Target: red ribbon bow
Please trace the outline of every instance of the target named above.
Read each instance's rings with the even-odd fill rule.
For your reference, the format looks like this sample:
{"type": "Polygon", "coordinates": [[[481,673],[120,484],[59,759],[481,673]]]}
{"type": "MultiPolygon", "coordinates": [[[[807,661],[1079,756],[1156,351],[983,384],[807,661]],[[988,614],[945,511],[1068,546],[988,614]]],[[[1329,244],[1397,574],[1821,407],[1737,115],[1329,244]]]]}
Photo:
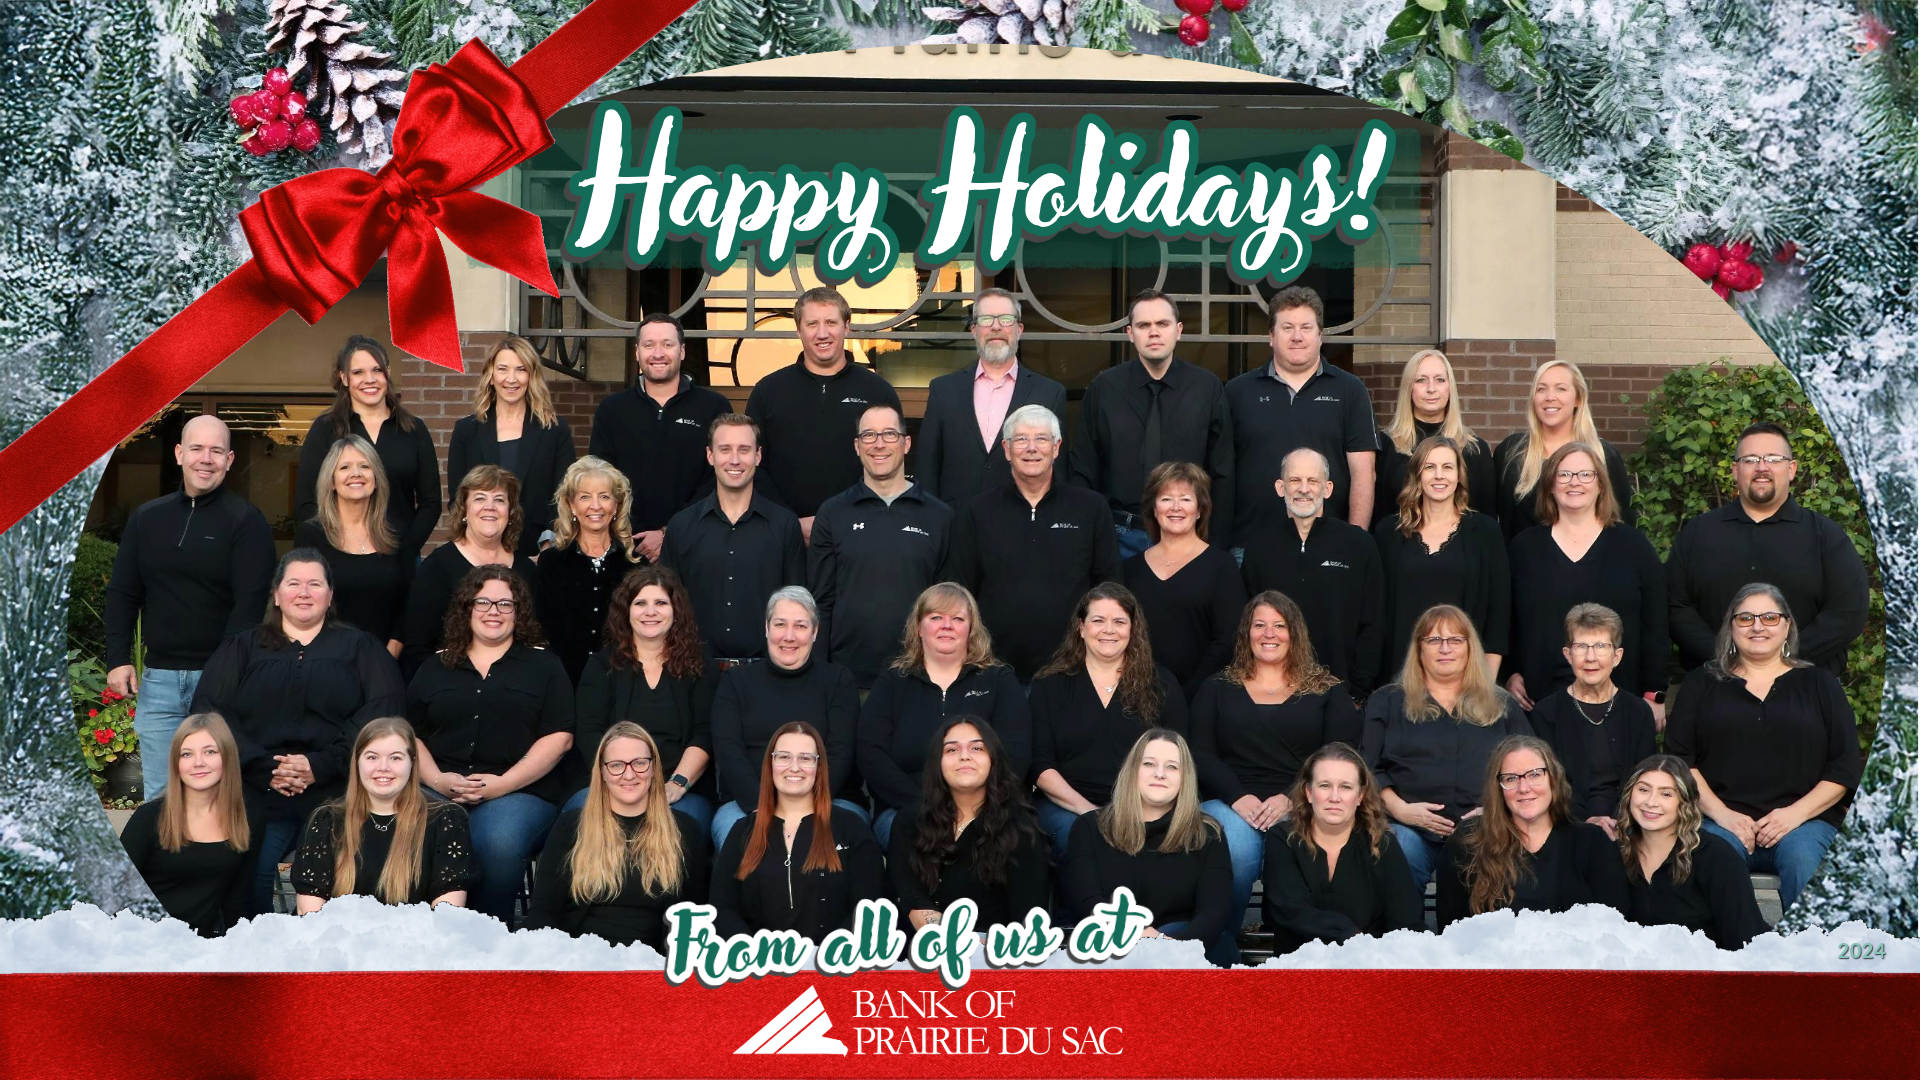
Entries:
{"type": "Polygon", "coordinates": [[[310,325],[362,281],[382,254],[387,253],[391,337],[397,348],[458,371],[462,366],[449,272],[436,229],[472,257],[507,272],[551,295],[557,295],[538,216],[468,189],[551,146],[552,138],[531,93],[479,39],[472,39],[445,65],[432,65],[412,77],[393,138],[394,158],[374,176],[349,167],[329,169],[277,185],[239,215],[255,260],[273,292],[310,325]]]}

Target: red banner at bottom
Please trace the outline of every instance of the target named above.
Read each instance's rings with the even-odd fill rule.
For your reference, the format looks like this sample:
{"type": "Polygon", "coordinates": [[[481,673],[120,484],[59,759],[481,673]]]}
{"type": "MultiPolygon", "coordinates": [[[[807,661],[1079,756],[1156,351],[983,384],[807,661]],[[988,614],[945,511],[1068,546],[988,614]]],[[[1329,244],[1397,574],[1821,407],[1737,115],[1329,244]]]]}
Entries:
{"type": "Polygon", "coordinates": [[[1920,977],[1889,975],[1668,972],[1306,970],[1231,972],[977,972],[963,988],[948,991],[933,975],[774,976],[716,989],[668,985],[659,973],[500,972],[16,975],[0,977],[0,1077],[254,1078],[750,1076],[1131,1076],[1214,1075],[1436,1077],[1908,1077],[1920,1059],[1920,977]]]}

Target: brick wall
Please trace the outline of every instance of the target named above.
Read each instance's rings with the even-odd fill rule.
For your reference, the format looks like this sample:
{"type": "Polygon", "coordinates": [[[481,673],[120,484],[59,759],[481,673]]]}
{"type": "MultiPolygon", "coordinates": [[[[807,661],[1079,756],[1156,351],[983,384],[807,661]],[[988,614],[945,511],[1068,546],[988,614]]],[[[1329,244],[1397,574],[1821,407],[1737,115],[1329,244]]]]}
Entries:
{"type": "Polygon", "coordinates": [[[1452,132],[1446,132],[1444,140],[1436,150],[1436,172],[1444,173],[1452,169],[1493,170],[1521,169],[1527,167],[1513,159],[1474,140],[1452,132]]]}

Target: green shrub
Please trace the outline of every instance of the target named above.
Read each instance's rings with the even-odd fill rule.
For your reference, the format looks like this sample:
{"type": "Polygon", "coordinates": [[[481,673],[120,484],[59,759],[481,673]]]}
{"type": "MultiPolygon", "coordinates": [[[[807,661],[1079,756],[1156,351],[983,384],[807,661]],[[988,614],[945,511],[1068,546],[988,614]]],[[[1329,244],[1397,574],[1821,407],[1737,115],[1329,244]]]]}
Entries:
{"type": "Polygon", "coordinates": [[[1781,364],[1748,367],[1700,366],[1673,371],[1643,407],[1648,423],[1642,447],[1628,463],[1639,487],[1634,500],[1641,527],[1664,559],[1681,524],[1698,514],[1736,499],[1731,462],[1739,433],[1750,423],[1763,418],[1779,424],[1790,432],[1798,470],[1793,495],[1802,506],[1830,517],[1845,529],[1869,571],[1871,586],[1869,624],[1849,652],[1843,680],[1859,726],[1863,748],[1871,746],[1884,684],[1885,644],[1884,598],[1867,513],[1834,439],[1791,373],[1781,364]]]}
{"type": "Polygon", "coordinates": [[[104,614],[106,589],[117,553],[117,545],[89,533],[81,533],[71,574],[70,605],[68,615],[69,651],[88,657],[105,658],[104,614]]]}

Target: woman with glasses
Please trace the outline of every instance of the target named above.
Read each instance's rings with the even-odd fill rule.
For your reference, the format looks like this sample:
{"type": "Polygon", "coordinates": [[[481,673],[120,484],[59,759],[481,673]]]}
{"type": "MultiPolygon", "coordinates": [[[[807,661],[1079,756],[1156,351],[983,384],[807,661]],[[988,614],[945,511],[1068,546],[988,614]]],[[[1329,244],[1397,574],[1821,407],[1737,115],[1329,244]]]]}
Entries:
{"type": "Polygon", "coordinates": [[[613,724],[601,739],[594,755],[586,803],[560,815],[541,853],[534,874],[527,929],[556,928],[576,937],[589,933],[619,946],[640,942],[664,953],[667,909],[680,902],[704,903],[709,885],[707,846],[698,826],[689,817],[669,811],[659,778],[658,749],[650,735],[638,725],[624,721],[613,724]]]}
{"type": "Polygon", "coordinates": [[[1798,629],[1782,593],[1772,585],[1754,582],[1737,591],[1717,636],[1714,658],[1691,673],[1683,684],[1666,732],[1666,750],[1690,766],[1707,820],[1702,829],[1733,846],[1753,871],[1779,874],[1783,907],[1790,907],[1817,868],[1840,825],[1863,769],[1854,714],[1838,678],[1800,656],[1798,629]]]}
{"type": "Polygon", "coordinates": [[[1508,549],[1513,598],[1512,645],[1505,688],[1530,712],[1537,701],[1574,682],[1573,669],[1557,644],[1567,611],[1580,603],[1605,605],[1623,620],[1622,652],[1614,678],[1629,695],[1650,697],[1665,687],[1668,646],[1666,571],[1649,541],[1638,529],[1621,522],[1617,498],[1598,454],[1584,443],[1566,443],[1547,459],[1537,507],[1540,524],[1515,535],[1508,549]]]}
{"type": "Polygon", "coordinates": [[[756,810],[736,824],[715,860],[710,893],[718,933],[731,936],[763,930],[793,930],[816,943],[833,930],[853,926],[858,901],[886,896],[882,850],[865,823],[852,814],[834,814],[824,740],[811,724],[798,722],[782,725],[771,740],[762,764],[756,810]]]}
{"type": "Polygon", "coordinates": [[[479,875],[470,906],[510,924],[514,894],[530,859],[539,849],[569,789],[559,766],[573,745],[573,692],[558,658],[543,647],[524,581],[504,566],[483,566],[470,571],[455,590],[444,634],[446,648],[416,673],[408,688],[408,715],[420,737],[419,782],[437,799],[451,800],[467,809],[479,875]]]}
{"type": "Polygon", "coordinates": [[[1628,905],[1627,879],[1617,848],[1601,828],[1571,819],[1571,789],[1560,763],[1546,742],[1526,735],[1502,739],[1488,759],[1482,815],[1474,825],[1457,831],[1447,844],[1448,872],[1441,873],[1436,900],[1437,925],[1442,931],[1451,923],[1470,916],[1503,909],[1559,912],[1580,904],[1600,903],[1625,913],[1628,905]]]}
{"type": "MultiPolygon", "coordinates": [[[[1377,432],[1377,493],[1397,493],[1404,488],[1409,469],[1409,456],[1418,443],[1437,435],[1450,439],[1462,448],[1469,507],[1491,516],[1496,510],[1492,448],[1465,423],[1465,410],[1458,393],[1452,364],[1439,349],[1423,349],[1413,354],[1403,367],[1389,425],[1377,432]]],[[[1372,525],[1398,511],[1393,499],[1376,497],[1372,525]]]]}
{"type": "Polygon", "coordinates": [[[1621,780],[1629,769],[1655,752],[1656,724],[1651,705],[1616,685],[1613,678],[1622,654],[1623,621],[1617,613],[1597,603],[1576,604],[1564,617],[1565,645],[1562,652],[1573,671],[1575,681],[1538,702],[1528,718],[1536,734],[1550,744],[1567,771],[1572,790],[1573,818],[1599,826],[1613,837],[1622,789],[1621,780]]]}
{"type": "Polygon", "coordinates": [[[536,583],[536,563],[515,550],[522,528],[518,478],[496,465],[476,465],[457,487],[449,523],[450,539],[420,561],[410,586],[403,626],[402,672],[409,678],[442,647],[449,602],[458,583],[475,567],[490,565],[510,566],[529,585],[536,583]]]}
{"type": "Polygon", "coordinates": [[[1233,631],[1247,597],[1239,565],[1226,547],[1208,543],[1208,530],[1213,506],[1210,478],[1204,469],[1189,462],[1165,462],[1151,469],[1140,501],[1145,513],[1144,528],[1152,545],[1122,563],[1122,580],[1134,593],[1151,628],[1154,660],[1173,674],[1189,701],[1204,681],[1225,665],[1233,651],[1233,631]]]}
{"type": "Polygon", "coordinates": [[[1703,816],[1697,787],[1686,764],[1672,755],[1651,755],[1627,778],[1618,823],[1618,846],[1627,874],[1630,920],[1641,925],[1676,925],[1704,933],[1722,949],[1737,950],[1769,929],[1758,907],[1745,861],[1727,845],[1702,841],[1703,816]]]}
{"type": "Polygon", "coordinates": [[[1372,531],[1382,557],[1388,633],[1383,672],[1397,671],[1407,655],[1415,621],[1435,605],[1451,605],[1465,612],[1485,647],[1491,674],[1496,674],[1508,644],[1510,574],[1504,542],[1496,520],[1469,508],[1459,445],[1444,437],[1431,437],[1416,445],[1411,456],[1405,485],[1398,494],[1398,513],[1383,519],[1372,531]]]}
{"type": "Polygon", "coordinates": [[[1599,450],[1623,520],[1631,527],[1638,519],[1631,503],[1632,483],[1620,451],[1599,436],[1592,417],[1588,384],[1577,366],[1566,360],[1549,360],[1535,371],[1526,428],[1505,438],[1494,451],[1497,514],[1504,536],[1509,539],[1539,523],[1540,487],[1549,474],[1545,462],[1562,447],[1574,441],[1599,450]]]}
{"type": "Polygon", "coordinates": [[[1002,743],[993,729],[963,715],[943,724],[930,741],[922,775],[921,795],[914,812],[896,825],[889,848],[888,867],[891,890],[908,932],[941,921],[945,910],[962,897],[977,904],[975,928],[982,933],[991,925],[1024,921],[1032,908],[1047,908],[1050,889],[1047,851],[1018,778],[1007,764],[1002,743]]]}

